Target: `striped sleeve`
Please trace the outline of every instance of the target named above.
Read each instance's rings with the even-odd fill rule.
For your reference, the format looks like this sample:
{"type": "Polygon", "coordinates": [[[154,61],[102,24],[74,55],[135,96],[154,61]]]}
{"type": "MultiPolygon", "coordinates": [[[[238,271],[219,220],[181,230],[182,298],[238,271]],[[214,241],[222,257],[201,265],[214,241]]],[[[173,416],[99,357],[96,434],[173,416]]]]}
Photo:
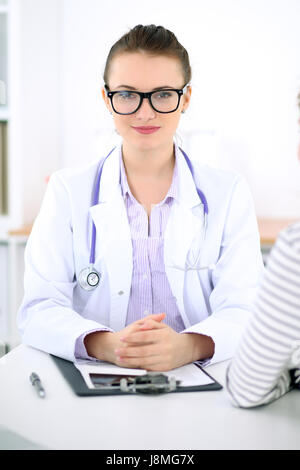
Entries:
{"type": "Polygon", "coordinates": [[[290,369],[300,368],[300,223],[296,223],[281,233],[268,258],[267,267],[258,295],[254,313],[251,317],[246,327],[235,355],[227,370],[226,381],[227,389],[234,405],[241,407],[251,407],[266,404],[279,398],[291,389],[290,369]]]}

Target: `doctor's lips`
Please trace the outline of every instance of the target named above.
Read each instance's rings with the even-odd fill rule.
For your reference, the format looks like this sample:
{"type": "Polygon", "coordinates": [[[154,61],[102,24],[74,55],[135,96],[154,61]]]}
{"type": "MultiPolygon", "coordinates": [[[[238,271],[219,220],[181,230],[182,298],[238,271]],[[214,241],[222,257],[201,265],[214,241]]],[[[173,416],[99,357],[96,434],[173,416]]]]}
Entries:
{"type": "Polygon", "coordinates": [[[138,127],[132,126],[133,129],[139,133],[144,134],[150,134],[154,133],[160,129],[160,127],[154,126],[142,126],[138,127]]]}

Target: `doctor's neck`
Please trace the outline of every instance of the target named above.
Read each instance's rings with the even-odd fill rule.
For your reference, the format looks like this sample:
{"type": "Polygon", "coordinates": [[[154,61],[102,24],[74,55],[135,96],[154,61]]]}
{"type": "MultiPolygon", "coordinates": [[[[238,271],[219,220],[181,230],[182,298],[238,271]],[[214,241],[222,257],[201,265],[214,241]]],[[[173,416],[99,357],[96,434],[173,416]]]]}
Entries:
{"type": "Polygon", "coordinates": [[[123,141],[122,149],[123,161],[127,174],[134,176],[146,177],[159,179],[169,175],[173,172],[175,161],[175,156],[174,143],[170,142],[163,146],[160,146],[156,148],[144,149],[137,148],[123,141]]]}

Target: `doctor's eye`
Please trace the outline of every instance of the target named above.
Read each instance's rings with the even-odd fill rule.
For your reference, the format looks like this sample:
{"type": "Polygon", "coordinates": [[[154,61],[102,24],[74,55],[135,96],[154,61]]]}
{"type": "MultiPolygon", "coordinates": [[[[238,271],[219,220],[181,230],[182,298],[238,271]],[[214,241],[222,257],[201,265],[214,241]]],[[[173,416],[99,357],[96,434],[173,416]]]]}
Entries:
{"type": "Polygon", "coordinates": [[[115,99],[116,99],[120,101],[126,101],[135,100],[139,99],[139,96],[135,93],[128,91],[122,91],[117,93],[116,92],[115,99]]]}
{"type": "Polygon", "coordinates": [[[177,96],[176,92],[169,91],[165,91],[163,90],[159,92],[158,92],[153,95],[153,98],[156,99],[160,100],[172,98],[172,97],[177,96]]]}

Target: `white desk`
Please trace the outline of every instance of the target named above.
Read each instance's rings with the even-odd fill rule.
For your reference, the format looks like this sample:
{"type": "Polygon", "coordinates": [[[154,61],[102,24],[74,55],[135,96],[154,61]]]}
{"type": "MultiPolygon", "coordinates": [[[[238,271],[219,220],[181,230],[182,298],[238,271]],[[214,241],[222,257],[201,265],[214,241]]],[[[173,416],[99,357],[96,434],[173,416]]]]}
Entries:
{"type": "MultiPolygon", "coordinates": [[[[14,349],[0,360],[0,424],[12,431],[20,434],[29,440],[51,449],[100,449],[117,450],[136,449],[168,450],[205,449],[300,449],[300,392],[295,390],[268,406],[254,409],[239,409],[232,406],[225,388],[221,391],[172,394],[166,394],[158,396],[131,396],[77,397],[63,377],[51,358],[47,354],[22,345],[14,349]],[[29,381],[29,375],[33,370],[40,375],[47,394],[45,399],[39,398],[29,381]]],[[[227,363],[223,362],[212,366],[207,369],[223,386],[227,363]]]]}

